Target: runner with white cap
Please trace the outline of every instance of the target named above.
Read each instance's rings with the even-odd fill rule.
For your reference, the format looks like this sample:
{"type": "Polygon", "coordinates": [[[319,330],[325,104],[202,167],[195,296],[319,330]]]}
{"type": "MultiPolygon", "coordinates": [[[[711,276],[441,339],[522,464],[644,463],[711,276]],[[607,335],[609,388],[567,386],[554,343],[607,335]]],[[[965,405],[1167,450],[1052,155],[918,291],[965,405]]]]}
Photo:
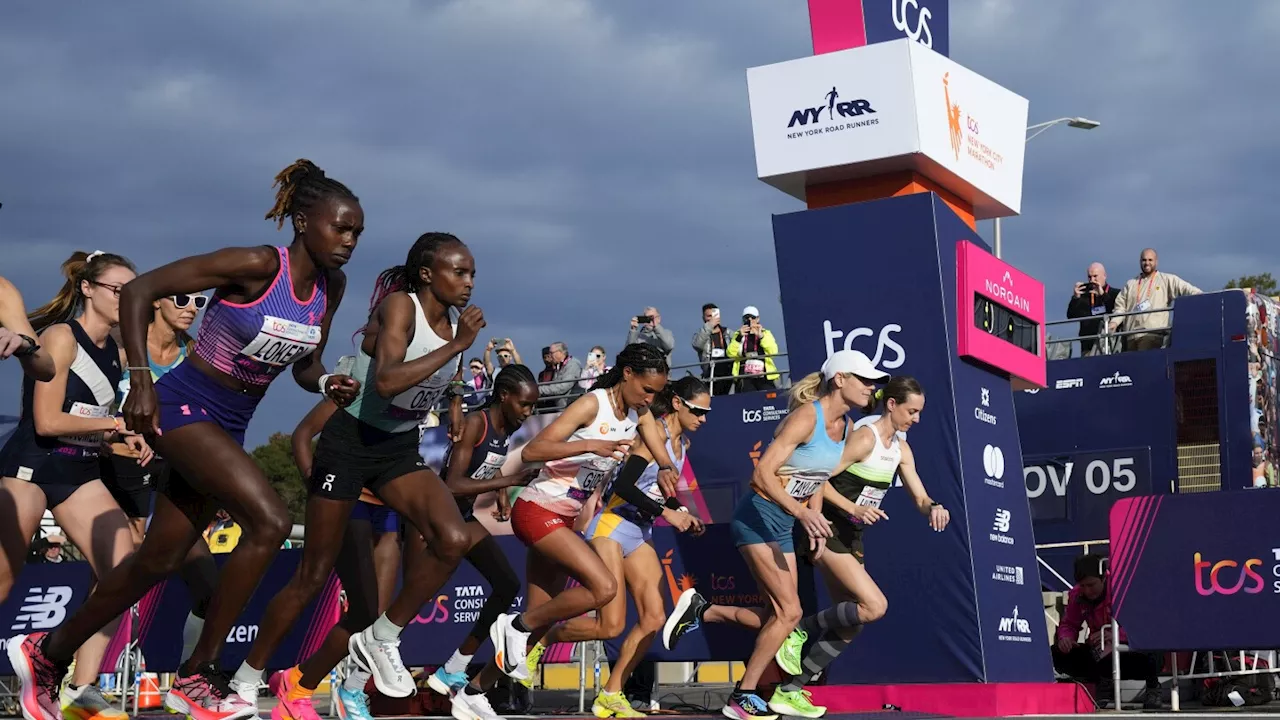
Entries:
{"type": "MultiPolygon", "coordinates": [[[[757,465],[751,481],[752,492],[739,504],[731,524],[731,532],[769,606],[765,608],[713,607],[692,588],[682,595],[663,629],[664,645],[669,649],[685,634],[705,622],[733,622],[758,631],[755,647],[743,675],[722,712],[732,720],[773,719],[778,714],[814,718],[824,715],[826,708],[813,706],[806,691],[778,689],[767,704],[755,691],[761,675],[803,616],[797,586],[794,530],[799,524],[813,558],[821,558],[826,539],[832,536],[831,523],[822,514],[823,487],[832,476],[856,460],[847,441],[850,423],[845,416],[852,408],[867,406],[872,400],[876,382],[888,378],[861,352],[845,350],[832,354],[817,373],[810,374],[792,386],[788,412],[757,465]],[[781,555],[785,568],[777,561],[781,555]]],[[[799,675],[800,667],[783,667],[789,674],[799,675]]]]}

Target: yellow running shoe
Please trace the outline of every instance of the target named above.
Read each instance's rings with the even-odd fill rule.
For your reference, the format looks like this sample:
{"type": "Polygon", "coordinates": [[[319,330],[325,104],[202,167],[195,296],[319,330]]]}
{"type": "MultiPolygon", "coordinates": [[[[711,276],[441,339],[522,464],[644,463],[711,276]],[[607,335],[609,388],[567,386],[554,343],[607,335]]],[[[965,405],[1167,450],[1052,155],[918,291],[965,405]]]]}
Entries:
{"type": "Polygon", "coordinates": [[[519,681],[525,688],[532,688],[534,679],[542,656],[547,647],[541,642],[537,642],[526,654],[526,663],[528,670],[528,677],[519,681]]]}
{"type": "Polygon", "coordinates": [[[595,699],[592,706],[592,711],[596,718],[628,718],[647,717],[644,713],[634,710],[630,703],[622,692],[610,693],[602,690],[595,699]]]}

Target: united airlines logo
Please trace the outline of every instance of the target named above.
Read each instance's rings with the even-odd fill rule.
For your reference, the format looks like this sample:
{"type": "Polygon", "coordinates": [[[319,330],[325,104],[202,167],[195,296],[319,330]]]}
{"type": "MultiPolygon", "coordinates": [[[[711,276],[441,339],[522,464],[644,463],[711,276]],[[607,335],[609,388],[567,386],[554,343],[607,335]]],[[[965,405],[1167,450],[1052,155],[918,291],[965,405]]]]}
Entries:
{"type": "Polygon", "coordinates": [[[67,614],[67,606],[74,594],[69,586],[51,586],[47,588],[31,587],[11,627],[14,631],[51,629],[62,623],[67,614]]]}

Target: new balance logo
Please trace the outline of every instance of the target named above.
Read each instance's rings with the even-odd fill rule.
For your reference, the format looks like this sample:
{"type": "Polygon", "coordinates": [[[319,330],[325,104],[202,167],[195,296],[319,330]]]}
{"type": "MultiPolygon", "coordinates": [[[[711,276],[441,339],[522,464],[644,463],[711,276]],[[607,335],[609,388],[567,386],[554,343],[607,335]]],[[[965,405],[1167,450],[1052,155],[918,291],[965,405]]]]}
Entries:
{"type": "Polygon", "coordinates": [[[30,588],[21,608],[15,617],[11,629],[15,631],[52,629],[62,623],[67,614],[67,606],[74,594],[69,586],[51,586],[47,588],[35,587],[30,588]]]}
{"type": "Polygon", "coordinates": [[[1004,533],[1008,532],[1010,528],[1011,512],[1004,509],[997,509],[995,515],[992,529],[998,532],[1004,533]]]}

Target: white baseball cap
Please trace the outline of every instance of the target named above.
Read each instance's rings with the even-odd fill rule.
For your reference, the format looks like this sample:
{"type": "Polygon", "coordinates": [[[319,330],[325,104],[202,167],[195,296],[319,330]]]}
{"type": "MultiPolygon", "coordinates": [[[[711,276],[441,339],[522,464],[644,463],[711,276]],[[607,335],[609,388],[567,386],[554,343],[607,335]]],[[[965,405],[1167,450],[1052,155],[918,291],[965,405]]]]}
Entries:
{"type": "Polygon", "coordinates": [[[866,380],[881,380],[889,378],[889,374],[876,368],[868,357],[862,352],[851,350],[842,350],[832,354],[822,366],[821,371],[824,377],[829,380],[839,374],[850,374],[866,380]]]}
{"type": "Polygon", "coordinates": [[[758,310],[755,306],[748,306],[743,309],[742,316],[750,316],[759,317],[760,314],[758,310]]]}

